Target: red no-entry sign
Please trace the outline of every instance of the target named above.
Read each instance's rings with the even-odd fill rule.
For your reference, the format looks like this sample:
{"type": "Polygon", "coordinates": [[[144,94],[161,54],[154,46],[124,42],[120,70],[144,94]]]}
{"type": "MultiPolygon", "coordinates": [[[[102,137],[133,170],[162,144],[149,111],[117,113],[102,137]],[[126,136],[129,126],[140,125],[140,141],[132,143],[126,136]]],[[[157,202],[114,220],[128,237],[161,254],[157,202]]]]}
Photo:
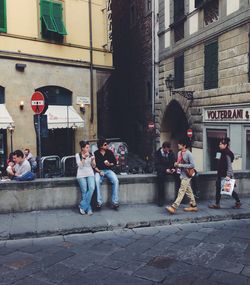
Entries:
{"type": "Polygon", "coordinates": [[[37,91],[33,93],[31,97],[31,107],[33,111],[37,114],[42,114],[47,111],[47,106],[46,102],[45,97],[41,92],[37,91]]]}
{"type": "Polygon", "coordinates": [[[187,135],[190,139],[191,137],[192,139],[193,133],[192,129],[188,129],[187,131],[187,135]]]}

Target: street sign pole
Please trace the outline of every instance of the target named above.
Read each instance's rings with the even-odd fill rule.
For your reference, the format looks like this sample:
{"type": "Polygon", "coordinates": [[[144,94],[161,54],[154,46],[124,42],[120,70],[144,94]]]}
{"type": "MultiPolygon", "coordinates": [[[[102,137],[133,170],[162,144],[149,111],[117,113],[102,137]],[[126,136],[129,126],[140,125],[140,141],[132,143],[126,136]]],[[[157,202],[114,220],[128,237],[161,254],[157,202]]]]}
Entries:
{"type": "Polygon", "coordinates": [[[38,142],[38,155],[39,171],[39,177],[42,178],[42,174],[41,159],[41,116],[42,115],[38,114],[38,132],[37,136],[38,142]]]}
{"type": "Polygon", "coordinates": [[[38,155],[39,175],[40,179],[42,176],[41,153],[42,155],[41,140],[41,115],[43,115],[46,111],[48,107],[48,104],[46,96],[42,93],[38,91],[36,91],[32,94],[31,101],[31,107],[37,117],[37,135],[38,151],[38,155]]]}

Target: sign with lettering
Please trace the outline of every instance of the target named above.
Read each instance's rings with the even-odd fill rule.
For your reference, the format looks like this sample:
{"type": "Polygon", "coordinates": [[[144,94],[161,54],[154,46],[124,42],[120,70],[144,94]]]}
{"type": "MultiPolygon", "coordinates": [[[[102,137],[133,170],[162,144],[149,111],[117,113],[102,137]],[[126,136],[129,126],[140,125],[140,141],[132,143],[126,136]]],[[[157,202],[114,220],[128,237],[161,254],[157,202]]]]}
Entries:
{"type": "Polygon", "coordinates": [[[250,121],[250,107],[238,106],[234,107],[228,107],[216,108],[204,109],[203,116],[203,121],[206,122],[246,122],[250,121]]]}

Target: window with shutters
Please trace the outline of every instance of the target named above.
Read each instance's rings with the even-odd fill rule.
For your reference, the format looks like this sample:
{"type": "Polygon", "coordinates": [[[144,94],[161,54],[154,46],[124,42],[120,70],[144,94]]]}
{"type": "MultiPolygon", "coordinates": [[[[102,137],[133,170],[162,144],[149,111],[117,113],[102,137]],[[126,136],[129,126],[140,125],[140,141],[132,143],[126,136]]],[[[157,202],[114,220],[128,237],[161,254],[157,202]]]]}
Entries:
{"type": "Polygon", "coordinates": [[[175,58],[174,61],[174,74],[175,72],[174,79],[174,84],[175,88],[179,88],[184,87],[184,55],[182,55],[180,56],[175,58]]]}
{"type": "Polygon", "coordinates": [[[62,3],[48,0],[41,0],[40,3],[41,28],[42,37],[49,40],[53,40],[57,42],[61,42],[63,41],[63,37],[67,34],[63,19],[63,10],[62,3]]]}
{"type": "Polygon", "coordinates": [[[186,19],[184,5],[184,0],[174,0],[174,23],[171,25],[169,26],[173,27],[174,31],[174,36],[175,42],[177,42],[182,39],[184,38],[184,23],[186,19]]]}
{"type": "Polygon", "coordinates": [[[204,0],[195,0],[195,8],[199,8],[203,6],[204,0]]]}
{"type": "Polygon", "coordinates": [[[208,25],[218,20],[219,16],[219,5],[218,0],[209,0],[211,1],[206,1],[204,4],[204,24],[207,25],[208,25]]]}
{"type": "Polygon", "coordinates": [[[210,89],[217,88],[218,86],[218,41],[216,41],[205,46],[205,59],[204,78],[204,89],[210,89]]]}
{"type": "Polygon", "coordinates": [[[248,82],[250,82],[250,32],[248,35],[248,48],[249,46],[248,53],[248,82]]]}
{"type": "Polygon", "coordinates": [[[6,17],[6,0],[0,0],[0,32],[5,32],[5,33],[7,32],[6,17]]]}

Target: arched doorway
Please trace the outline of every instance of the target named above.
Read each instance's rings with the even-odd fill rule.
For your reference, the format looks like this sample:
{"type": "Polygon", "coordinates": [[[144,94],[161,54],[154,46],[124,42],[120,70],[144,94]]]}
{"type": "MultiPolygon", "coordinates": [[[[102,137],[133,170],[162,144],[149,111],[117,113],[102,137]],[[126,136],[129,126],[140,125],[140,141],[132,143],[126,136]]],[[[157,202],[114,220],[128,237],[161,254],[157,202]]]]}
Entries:
{"type": "Polygon", "coordinates": [[[161,125],[161,141],[165,141],[166,140],[170,141],[174,150],[177,150],[177,141],[182,138],[186,137],[186,132],[189,127],[188,121],[185,113],[178,101],[174,100],[172,100],[167,107],[164,113],[161,125]]]}

